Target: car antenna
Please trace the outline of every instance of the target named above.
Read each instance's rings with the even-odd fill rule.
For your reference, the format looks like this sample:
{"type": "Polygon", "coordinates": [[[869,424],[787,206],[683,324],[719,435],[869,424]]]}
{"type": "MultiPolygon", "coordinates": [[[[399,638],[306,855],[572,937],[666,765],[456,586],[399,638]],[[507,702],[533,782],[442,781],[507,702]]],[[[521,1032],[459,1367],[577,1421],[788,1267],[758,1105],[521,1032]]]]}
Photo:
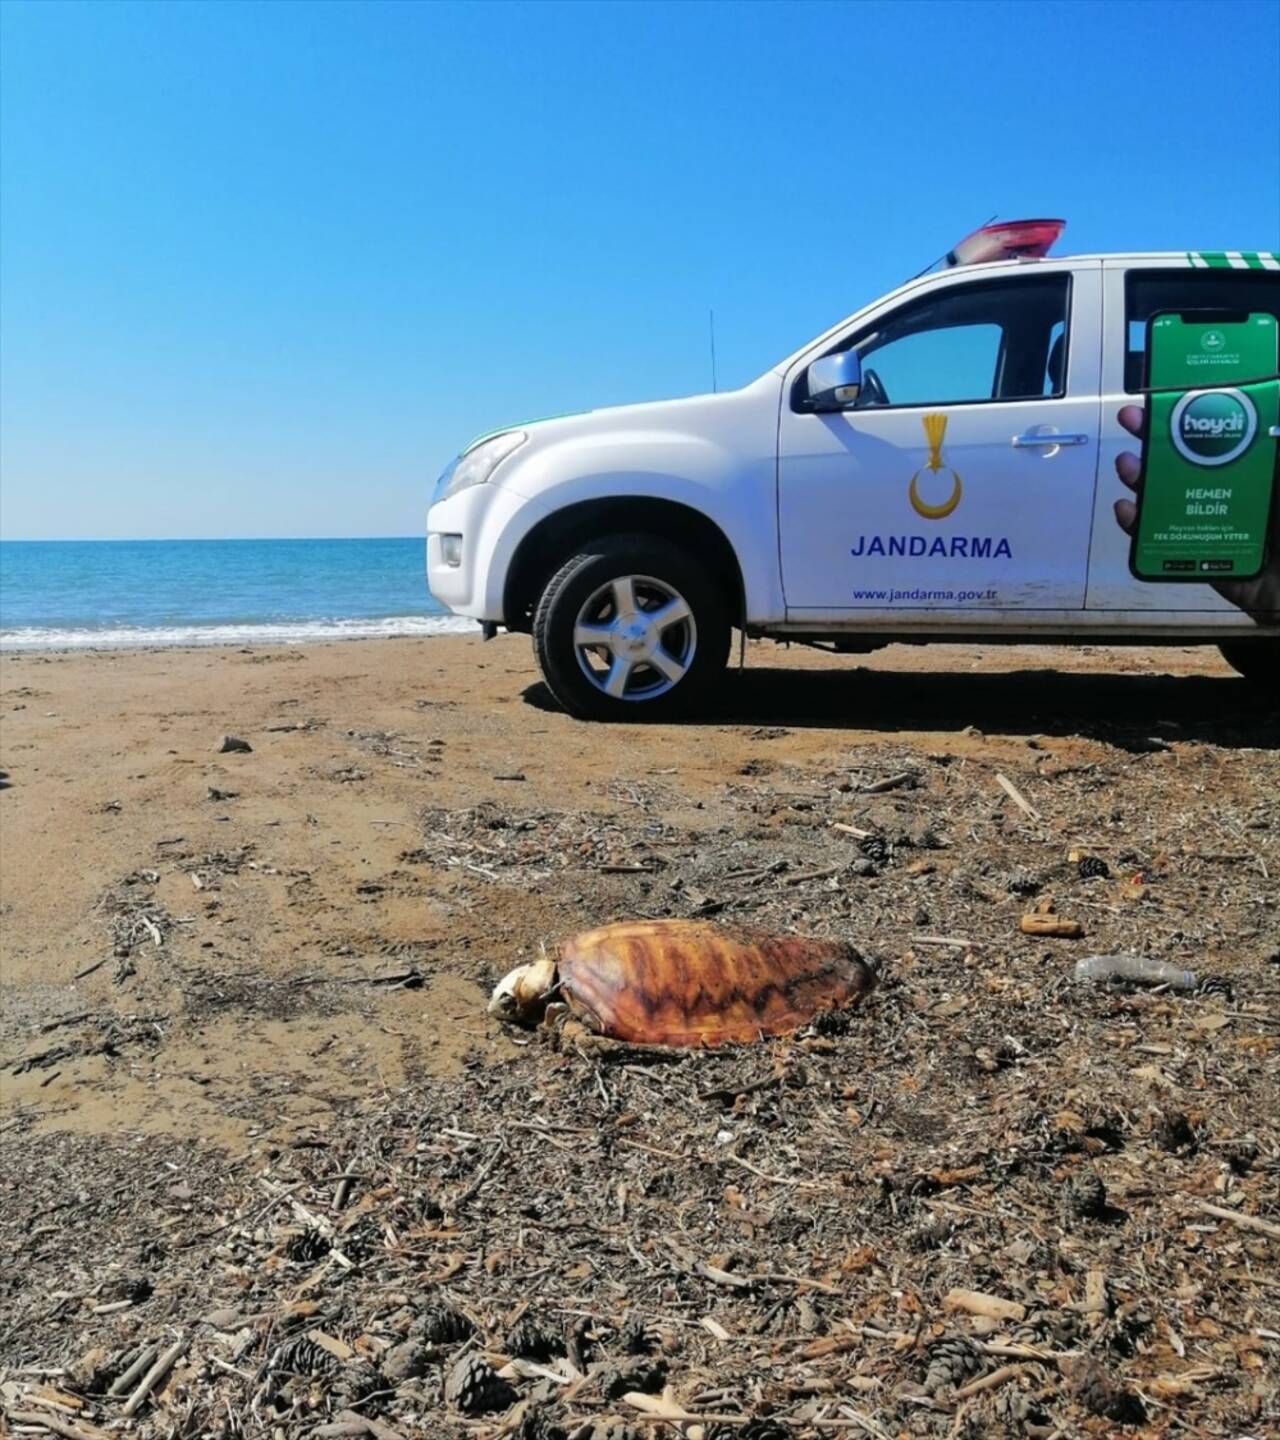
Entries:
{"type": "Polygon", "coordinates": [[[713,393],[717,393],[716,356],[714,308],[709,310],[709,331],[712,389],[713,393]]]}
{"type": "MultiPolygon", "coordinates": [[[[913,280],[926,274],[939,264],[946,260],[953,251],[949,250],[925,266],[922,270],[908,279],[913,280]]],[[[991,224],[998,218],[998,211],[984,221],[979,229],[991,224]]]]}

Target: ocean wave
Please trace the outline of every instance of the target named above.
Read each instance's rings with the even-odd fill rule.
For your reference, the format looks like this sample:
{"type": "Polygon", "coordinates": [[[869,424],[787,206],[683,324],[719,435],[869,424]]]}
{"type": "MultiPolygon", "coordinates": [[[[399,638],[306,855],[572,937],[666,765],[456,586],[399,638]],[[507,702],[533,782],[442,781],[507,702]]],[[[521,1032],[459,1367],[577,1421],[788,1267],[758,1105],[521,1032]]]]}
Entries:
{"type": "Polygon", "coordinates": [[[432,636],[441,634],[478,632],[476,621],[448,615],[353,619],[325,619],[143,627],[23,627],[0,631],[0,651],[164,648],[237,645],[297,645],[334,640],[432,636]]]}

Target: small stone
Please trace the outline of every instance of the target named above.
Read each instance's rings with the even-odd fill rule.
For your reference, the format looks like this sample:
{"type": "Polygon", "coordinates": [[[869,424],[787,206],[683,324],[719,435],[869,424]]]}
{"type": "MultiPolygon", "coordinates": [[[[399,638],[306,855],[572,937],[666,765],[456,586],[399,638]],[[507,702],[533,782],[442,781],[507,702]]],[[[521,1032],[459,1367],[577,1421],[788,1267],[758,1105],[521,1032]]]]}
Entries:
{"type": "Polygon", "coordinates": [[[218,1330],[225,1332],[232,1332],[239,1329],[245,1322],[244,1313],[233,1307],[223,1307],[207,1313],[203,1318],[205,1323],[218,1330]]]}
{"type": "Polygon", "coordinates": [[[252,753],[252,747],[245,739],[225,733],[221,738],[215,753],[252,753]]]}
{"type": "Polygon", "coordinates": [[[123,1301],[139,1303],[149,1298],[154,1290],[149,1276],[135,1272],[125,1272],[106,1279],[100,1290],[98,1297],[100,1303],[117,1303],[123,1301]]]}
{"type": "Polygon", "coordinates": [[[67,1380],[74,1389],[81,1393],[99,1393],[106,1390],[121,1368],[111,1363],[105,1349],[101,1347],[93,1347],[82,1355],[67,1368],[67,1380]]]}
{"type": "Polygon", "coordinates": [[[415,1340],[407,1340],[390,1348],[383,1359],[381,1367],[383,1376],[389,1384],[396,1385],[425,1374],[428,1366],[428,1356],[425,1347],[415,1340]]]}

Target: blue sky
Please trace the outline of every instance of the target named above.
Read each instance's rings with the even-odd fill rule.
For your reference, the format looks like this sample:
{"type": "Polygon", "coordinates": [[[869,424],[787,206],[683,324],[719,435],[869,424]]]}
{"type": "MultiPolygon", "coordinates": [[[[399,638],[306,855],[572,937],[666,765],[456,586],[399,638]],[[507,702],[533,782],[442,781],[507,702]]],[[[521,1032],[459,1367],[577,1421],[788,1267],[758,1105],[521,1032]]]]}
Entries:
{"type": "Polygon", "coordinates": [[[473,433],[528,417],[709,389],[707,310],[716,309],[720,387],[746,382],[822,328],[904,279],[989,215],[1064,214],[1066,251],[1280,247],[1280,9],[1271,3],[797,4],[210,4],[6,3],[0,7],[0,284],[0,527],[7,538],[418,534],[432,478],[473,433]]]}

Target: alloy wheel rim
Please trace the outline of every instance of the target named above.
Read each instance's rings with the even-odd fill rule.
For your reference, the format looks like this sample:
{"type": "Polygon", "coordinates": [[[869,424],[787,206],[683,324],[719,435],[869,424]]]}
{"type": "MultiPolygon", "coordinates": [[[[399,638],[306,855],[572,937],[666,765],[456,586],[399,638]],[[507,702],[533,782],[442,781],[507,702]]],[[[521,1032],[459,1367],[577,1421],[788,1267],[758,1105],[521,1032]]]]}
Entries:
{"type": "Polygon", "coordinates": [[[581,606],[574,626],[573,641],[578,663],[585,677],[597,690],[613,699],[633,703],[651,700],[669,692],[685,677],[696,655],[697,629],[691,609],[681,594],[667,582],[649,576],[626,575],[614,578],[596,589],[581,606]]]}

